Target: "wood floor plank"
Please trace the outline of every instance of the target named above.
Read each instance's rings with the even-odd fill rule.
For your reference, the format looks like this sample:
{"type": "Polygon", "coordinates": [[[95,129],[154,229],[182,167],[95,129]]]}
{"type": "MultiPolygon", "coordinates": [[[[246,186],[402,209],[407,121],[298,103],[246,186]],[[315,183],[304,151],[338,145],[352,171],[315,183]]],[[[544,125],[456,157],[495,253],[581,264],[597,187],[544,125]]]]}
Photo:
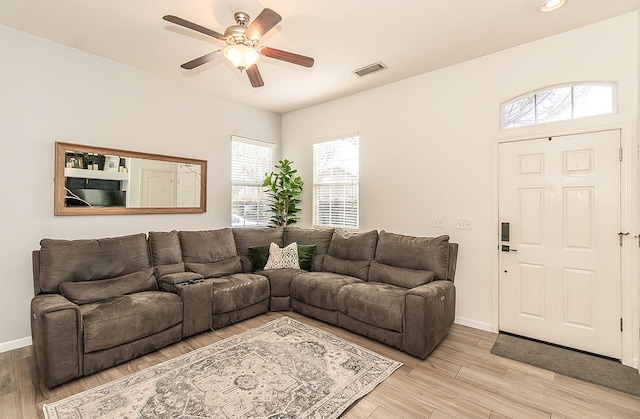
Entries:
{"type": "Polygon", "coordinates": [[[43,418],[42,405],[95,387],[251,329],[265,324],[272,320],[287,316],[400,362],[404,365],[344,414],[344,419],[372,419],[417,418],[446,419],[467,417],[496,419],[517,418],[569,419],[598,417],[619,419],[640,418],[640,398],[635,397],[491,354],[490,349],[497,336],[493,333],[454,324],[448,336],[426,359],[422,360],[360,335],[292,312],[271,312],[218,330],[204,332],[177,343],[104,371],[49,389],[41,383],[31,346],[0,354],[0,360],[7,359],[15,381],[12,391],[0,396],[0,418],[43,418]]]}
{"type": "Polygon", "coordinates": [[[546,409],[551,413],[559,414],[563,412],[571,412],[570,417],[581,418],[599,418],[606,417],[611,411],[597,404],[586,406],[578,401],[573,399],[560,397],[552,392],[546,391],[544,385],[523,379],[517,382],[517,385],[510,381],[482,373],[471,368],[464,367],[456,378],[471,384],[481,387],[488,391],[495,391],[502,395],[513,403],[533,406],[547,404],[546,409]]]}
{"type": "Polygon", "coordinates": [[[378,407],[369,417],[369,419],[408,419],[411,417],[404,414],[396,414],[389,411],[381,407],[378,407]]]}
{"type": "Polygon", "coordinates": [[[456,419],[456,418],[436,409],[429,417],[429,419],[456,419]]]}
{"type": "Polygon", "coordinates": [[[489,418],[490,410],[480,405],[460,397],[459,396],[418,380],[414,380],[410,375],[394,374],[378,386],[382,389],[388,388],[399,389],[403,389],[408,397],[414,400],[426,403],[436,409],[446,413],[455,417],[480,418],[489,418]]]}
{"type": "Polygon", "coordinates": [[[354,406],[347,411],[342,417],[344,419],[365,419],[369,418],[378,407],[377,405],[365,399],[362,399],[354,406]]]}
{"type": "Polygon", "coordinates": [[[548,419],[551,416],[549,412],[539,408],[514,403],[502,394],[496,391],[487,390],[474,384],[469,384],[456,378],[452,378],[434,371],[419,364],[412,372],[410,376],[415,379],[421,381],[434,388],[440,389],[455,395],[461,399],[469,401],[486,408],[490,411],[494,411],[511,417],[548,419]]]}

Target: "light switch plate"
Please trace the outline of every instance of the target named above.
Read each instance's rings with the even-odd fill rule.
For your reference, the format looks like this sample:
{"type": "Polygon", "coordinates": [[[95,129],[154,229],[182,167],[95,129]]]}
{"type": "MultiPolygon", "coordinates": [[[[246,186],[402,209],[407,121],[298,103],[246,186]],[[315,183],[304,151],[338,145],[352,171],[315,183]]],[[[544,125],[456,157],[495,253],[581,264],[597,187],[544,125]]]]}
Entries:
{"type": "Polygon", "coordinates": [[[455,224],[456,229],[465,230],[471,230],[472,228],[472,224],[471,219],[456,219],[455,224]]]}

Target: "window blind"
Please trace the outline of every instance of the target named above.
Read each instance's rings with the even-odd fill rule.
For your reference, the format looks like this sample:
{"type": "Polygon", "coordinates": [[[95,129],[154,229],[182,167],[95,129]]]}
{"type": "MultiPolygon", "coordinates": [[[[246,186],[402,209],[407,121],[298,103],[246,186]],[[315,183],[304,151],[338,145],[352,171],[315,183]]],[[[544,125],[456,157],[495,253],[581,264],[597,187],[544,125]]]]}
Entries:
{"type": "Polygon", "coordinates": [[[270,173],[274,169],[276,156],[276,146],[273,144],[232,136],[232,180],[232,226],[236,227],[243,226],[263,226],[268,224],[271,216],[268,199],[264,192],[262,185],[266,173],[270,173]]]}
{"type": "Polygon", "coordinates": [[[320,142],[313,145],[313,225],[319,227],[336,227],[352,229],[357,229],[359,224],[359,136],[350,136],[329,141],[320,142]]]}

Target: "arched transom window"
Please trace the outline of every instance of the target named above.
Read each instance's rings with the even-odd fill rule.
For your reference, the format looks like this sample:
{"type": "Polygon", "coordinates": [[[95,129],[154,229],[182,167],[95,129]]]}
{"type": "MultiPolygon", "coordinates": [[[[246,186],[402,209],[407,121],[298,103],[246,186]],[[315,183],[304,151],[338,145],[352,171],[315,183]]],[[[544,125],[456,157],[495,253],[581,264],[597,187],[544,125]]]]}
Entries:
{"type": "Polygon", "coordinates": [[[502,106],[502,128],[509,128],[539,124],[550,122],[614,113],[615,83],[572,83],[532,92],[505,103],[502,106]]]}

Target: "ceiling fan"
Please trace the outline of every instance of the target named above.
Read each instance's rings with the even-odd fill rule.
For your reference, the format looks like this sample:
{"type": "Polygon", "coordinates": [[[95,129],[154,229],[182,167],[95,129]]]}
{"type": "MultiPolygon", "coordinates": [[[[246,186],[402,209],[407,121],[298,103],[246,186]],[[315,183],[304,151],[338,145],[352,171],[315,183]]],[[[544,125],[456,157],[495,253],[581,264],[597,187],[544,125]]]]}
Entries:
{"type": "Polygon", "coordinates": [[[222,34],[173,15],[167,15],[162,18],[170,22],[226,42],[227,46],[223,49],[212,52],[185,63],[180,66],[188,71],[216,59],[223,55],[228,59],[241,71],[245,70],[253,87],[262,87],[264,83],[257,65],[262,55],[306,67],[312,67],[314,63],[313,58],[265,46],[259,47],[260,38],[282,20],[281,15],[266,7],[250,24],[250,16],[243,12],[236,12],[234,16],[236,24],[229,27],[222,34]]]}

